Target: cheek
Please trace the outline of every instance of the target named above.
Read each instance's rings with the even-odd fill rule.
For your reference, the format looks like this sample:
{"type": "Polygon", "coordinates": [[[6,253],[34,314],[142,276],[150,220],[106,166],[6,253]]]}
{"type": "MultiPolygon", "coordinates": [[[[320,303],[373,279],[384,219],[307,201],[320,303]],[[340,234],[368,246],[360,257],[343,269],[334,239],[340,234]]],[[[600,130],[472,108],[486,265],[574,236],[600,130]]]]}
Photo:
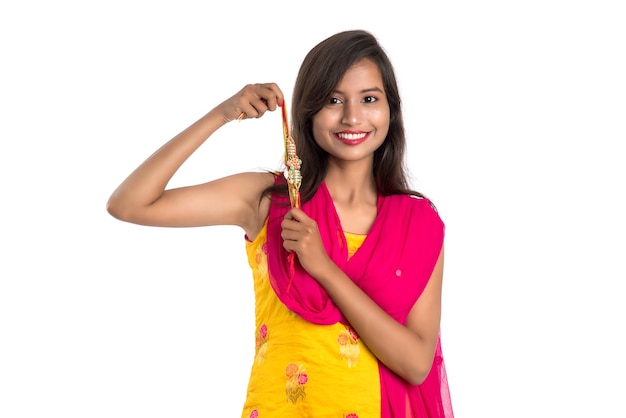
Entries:
{"type": "Polygon", "coordinates": [[[387,132],[389,128],[390,122],[390,114],[388,110],[380,110],[370,114],[370,121],[377,127],[379,131],[387,132]]]}
{"type": "Polygon", "coordinates": [[[313,136],[316,142],[319,143],[319,139],[322,131],[322,127],[320,126],[319,117],[318,119],[315,115],[312,119],[312,130],[313,136]]]}
{"type": "Polygon", "coordinates": [[[329,117],[321,111],[312,118],[312,132],[316,142],[318,142],[328,136],[328,133],[331,129],[332,124],[329,117]]]}
{"type": "Polygon", "coordinates": [[[375,110],[375,117],[382,123],[384,123],[389,124],[390,118],[390,110],[388,106],[384,106],[379,108],[375,110]]]}

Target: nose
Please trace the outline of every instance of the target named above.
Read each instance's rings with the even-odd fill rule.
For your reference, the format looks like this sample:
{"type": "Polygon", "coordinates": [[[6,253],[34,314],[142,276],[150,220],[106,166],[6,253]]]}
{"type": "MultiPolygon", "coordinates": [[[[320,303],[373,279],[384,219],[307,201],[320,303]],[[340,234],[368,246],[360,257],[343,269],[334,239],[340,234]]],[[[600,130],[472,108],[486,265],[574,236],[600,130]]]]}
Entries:
{"type": "Polygon", "coordinates": [[[357,103],[355,103],[352,101],[345,101],[343,108],[343,112],[342,123],[349,125],[355,125],[359,123],[361,119],[362,115],[361,114],[361,110],[357,103]]]}

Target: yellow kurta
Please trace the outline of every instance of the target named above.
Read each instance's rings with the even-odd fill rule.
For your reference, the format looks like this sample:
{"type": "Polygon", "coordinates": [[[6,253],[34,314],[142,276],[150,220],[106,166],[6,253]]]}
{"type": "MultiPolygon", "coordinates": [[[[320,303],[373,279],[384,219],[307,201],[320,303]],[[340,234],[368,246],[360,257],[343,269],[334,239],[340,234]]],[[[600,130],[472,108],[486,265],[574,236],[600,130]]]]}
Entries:
{"type": "MultiPolygon", "coordinates": [[[[380,418],[380,385],[377,359],[349,326],[338,323],[331,325],[317,325],[304,320],[285,307],[275,294],[269,281],[266,253],[266,230],[265,226],[253,242],[246,241],[246,251],[253,275],[256,304],[256,352],[248,386],[247,398],[242,413],[242,418],[287,418],[294,417],[376,418],[380,418]]],[[[346,234],[350,257],[365,240],[365,235],[346,234]]]]}

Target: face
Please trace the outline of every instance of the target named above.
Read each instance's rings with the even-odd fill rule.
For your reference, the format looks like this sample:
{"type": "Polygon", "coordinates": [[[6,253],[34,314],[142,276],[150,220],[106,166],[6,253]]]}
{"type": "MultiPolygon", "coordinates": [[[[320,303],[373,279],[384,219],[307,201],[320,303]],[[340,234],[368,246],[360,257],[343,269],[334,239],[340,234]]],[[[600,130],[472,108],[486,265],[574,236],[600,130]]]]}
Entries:
{"type": "Polygon", "coordinates": [[[373,162],[373,152],[384,142],[389,128],[390,116],[389,105],[386,98],[381,74],[376,64],[368,59],[363,59],[347,70],[328,102],[313,118],[313,133],[317,144],[329,154],[331,158],[339,162],[358,161],[373,162]]]}

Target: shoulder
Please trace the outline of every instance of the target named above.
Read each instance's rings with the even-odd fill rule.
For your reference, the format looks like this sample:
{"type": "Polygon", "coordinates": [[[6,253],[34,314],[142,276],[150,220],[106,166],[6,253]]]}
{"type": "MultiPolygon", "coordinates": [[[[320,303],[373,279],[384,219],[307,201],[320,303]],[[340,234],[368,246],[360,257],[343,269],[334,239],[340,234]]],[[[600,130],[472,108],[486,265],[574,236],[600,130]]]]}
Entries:
{"type": "Polygon", "coordinates": [[[420,228],[424,228],[425,227],[444,230],[445,226],[443,220],[442,220],[436,207],[430,199],[407,194],[399,194],[391,196],[399,207],[405,208],[409,223],[414,226],[420,228]]]}
{"type": "Polygon", "coordinates": [[[397,194],[390,196],[391,198],[397,200],[398,202],[411,208],[411,210],[417,210],[421,211],[435,215],[438,215],[438,212],[433,202],[429,199],[425,197],[421,197],[413,195],[407,194],[397,194]]]}

